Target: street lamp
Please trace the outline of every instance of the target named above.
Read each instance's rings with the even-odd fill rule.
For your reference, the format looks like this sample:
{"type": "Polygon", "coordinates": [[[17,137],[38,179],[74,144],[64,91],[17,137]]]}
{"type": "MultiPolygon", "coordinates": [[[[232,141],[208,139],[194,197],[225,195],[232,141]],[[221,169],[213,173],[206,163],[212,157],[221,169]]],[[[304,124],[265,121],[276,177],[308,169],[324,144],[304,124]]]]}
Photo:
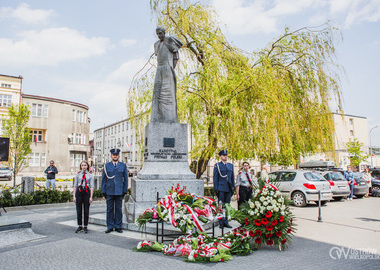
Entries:
{"type": "MultiPolygon", "coordinates": [[[[97,155],[96,153],[95,155],[95,175],[99,174],[98,173],[98,166],[99,160],[97,159],[97,155]]],[[[103,150],[99,147],[95,149],[96,151],[96,152],[97,154],[97,152],[103,150]]]]}
{"type": "Polygon", "coordinates": [[[371,136],[371,133],[374,129],[378,127],[379,126],[374,126],[376,127],[371,128],[369,133],[370,141],[370,146],[371,152],[370,150],[371,160],[371,169],[373,166],[373,159],[372,154],[373,150],[372,152],[371,136]]]}

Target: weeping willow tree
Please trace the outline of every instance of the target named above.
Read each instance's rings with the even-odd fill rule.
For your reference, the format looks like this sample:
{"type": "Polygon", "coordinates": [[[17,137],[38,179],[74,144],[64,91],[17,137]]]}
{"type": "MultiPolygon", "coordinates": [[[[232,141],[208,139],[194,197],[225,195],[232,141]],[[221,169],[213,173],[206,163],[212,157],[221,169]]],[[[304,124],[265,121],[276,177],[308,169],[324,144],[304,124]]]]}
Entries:
{"type": "MultiPolygon", "coordinates": [[[[219,26],[216,12],[209,6],[184,0],[150,0],[151,9],[157,24],[164,27],[167,33],[180,39],[184,45],[180,51],[181,59],[177,66],[177,93],[178,111],[180,122],[190,123],[194,139],[191,154],[192,159],[196,162],[197,178],[206,170],[208,162],[221,149],[228,149],[230,158],[237,159],[257,158],[264,161],[285,165],[294,164],[301,155],[333,151],[333,138],[334,126],[330,106],[333,101],[341,108],[341,100],[339,88],[339,73],[341,68],[337,63],[335,55],[335,46],[340,36],[337,29],[327,24],[314,28],[303,28],[292,31],[286,27],[284,33],[261,50],[246,52],[232,45],[226,38],[219,26]]],[[[155,62],[153,55],[144,67],[135,77],[129,91],[128,107],[130,116],[143,114],[148,117],[151,104],[155,62]]],[[[134,121],[138,130],[142,131],[141,125],[134,121]]]]}

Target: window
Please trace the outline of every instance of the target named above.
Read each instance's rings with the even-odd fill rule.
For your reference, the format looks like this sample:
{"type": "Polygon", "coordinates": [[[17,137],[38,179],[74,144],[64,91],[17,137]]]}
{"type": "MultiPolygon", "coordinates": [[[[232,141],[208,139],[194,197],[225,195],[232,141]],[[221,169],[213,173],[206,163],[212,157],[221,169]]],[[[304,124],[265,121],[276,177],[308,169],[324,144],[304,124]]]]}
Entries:
{"type": "Polygon", "coordinates": [[[32,130],[30,131],[31,137],[31,141],[34,142],[42,142],[43,140],[43,131],[41,130],[32,130]]]}
{"type": "Polygon", "coordinates": [[[83,123],[86,123],[86,118],[85,120],[86,113],[78,110],[74,110],[73,108],[73,114],[72,121],[83,123]]]}
{"type": "Polygon", "coordinates": [[[120,125],[118,125],[118,133],[120,133],[120,125]]]}
{"type": "Polygon", "coordinates": [[[46,104],[44,104],[44,118],[48,118],[48,107],[50,107],[46,104]]]}
{"type": "Polygon", "coordinates": [[[45,153],[41,153],[41,167],[45,167],[46,165],[46,154],[45,153]]]}
{"type": "Polygon", "coordinates": [[[42,104],[40,104],[32,103],[32,113],[31,115],[35,117],[41,117],[42,115],[42,104]]]}
{"type": "Polygon", "coordinates": [[[354,124],[353,118],[349,118],[349,124],[352,125],[354,124]]]}
{"type": "Polygon", "coordinates": [[[279,173],[280,172],[272,172],[274,173],[269,173],[269,182],[275,182],[277,177],[279,173]]]}
{"type": "Polygon", "coordinates": [[[280,177],[279,181],[283,182],[292,181],[295,179],[296,175],[296,173],[294,172],[283,172],[280,177]]]}
{"type": "Polygon", "coordinates": [[[124,123],[122,123],[122,131],[124,131],[124,123]]]}
{"type": "Polygon", "coordinates": [[[10,95],[0,95],[0,106],[3,107],[10,107],[12,102],[11,103],[12,96],[10,95]]]}
{"type": "Polygon", "coordinates": [[[39,167],[40,165],[40,154],[38,153],[33,153],[29,154],[29,166],[32,167],[39,167]]]}
{"type": "Polygon", "coordinates": [[[6,88],[11,88],[11,84],[9,84],[1,83],[1,87],[6,88]]]}
{"type": "Polygon", "coordinates": [[[74,167],[75,165],[75,154],[70,154],[70,167],[74,167]]]}
{"type": "Polygon", "coordinates": [[[79,170],[80,162],[84,160],[85,160],[85,154],[79,153],[71,153],[70,156],[70,166],[73,167],[77,167],[79,170]]]}
{"type": "Polygon", "coordinates": [[[308,173],[304,173],[304,176],[307,180],[312,181],[325,181],[325,177],[324,179],[319,173],[307,172],[308,173]]]}
{"type": "Polygon", "coordinates": [[[350,130],[350,136],[354,136],[354,131],[352,130],[350,130]]]}

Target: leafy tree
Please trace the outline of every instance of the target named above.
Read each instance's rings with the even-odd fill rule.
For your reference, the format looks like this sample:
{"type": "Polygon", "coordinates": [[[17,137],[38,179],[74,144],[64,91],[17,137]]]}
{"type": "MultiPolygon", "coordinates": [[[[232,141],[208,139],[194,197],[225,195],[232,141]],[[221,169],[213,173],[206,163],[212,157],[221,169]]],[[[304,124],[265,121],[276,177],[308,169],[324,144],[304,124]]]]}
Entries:
{"type": "MultiPolygon", "coordinates": [[[[177,66],[177,91],[178,113],[181,121],[189,123],[195,140],[191,154],[192,159],[196,161],[196,171],[198,179],[206,169],[208,162],[221,149],[228,148],[230,157],[234,159],[254,158],[282,165],[289,165],[295,163],[299,156],[319,152],[327,152],[333,150],[333,138],[334,126],[330,106],[333,98],[340,108],[339,74],[340,68],[335,59],[335,45],[339,31],[328,24],[315,28],[302,28],[291,32],[287,27],[284,33],[261,50],[246,52],[234,46],[227,40],[219,26],[216,14],[212,7],[184,0],[150,0],[151,10],[157,20],[157,24],[165,27],[167,33],[178,37],[184,45],[180,52],[181,59],[177,66]]],[[[129,90],[128,109],[131,116],[144,112],[149,115],[152,94],[154,73],[153,62],[150,58],[148,63],[136,76],[129,90]]]]}
{"type": "Polygon", "coordinates": [[[359,142],[355,137],[352,141],[350,138],[349,142],[346,143],[348,154],[349,152],[349,157],[351,165],[354,166],[358,168],[361,162],[369,158],[369,155],[365,155],[363,150],[362,152],[362,149],[363,143],[359,142]]]}
{"type": "Polygon", "coordinates": [[[22,104],[18,105],[12,104],[12,106],[8,108],[8,116],[3,118],[4,135],[10,138],[10,145],[9,166],[13,169],[14,175],[14,186],[18,172],[26,165],[26,160],[30,152],[31,154],[31,147],[30,130],[27,126],[30,116],[30,110],[26,105],[22,104]]]}

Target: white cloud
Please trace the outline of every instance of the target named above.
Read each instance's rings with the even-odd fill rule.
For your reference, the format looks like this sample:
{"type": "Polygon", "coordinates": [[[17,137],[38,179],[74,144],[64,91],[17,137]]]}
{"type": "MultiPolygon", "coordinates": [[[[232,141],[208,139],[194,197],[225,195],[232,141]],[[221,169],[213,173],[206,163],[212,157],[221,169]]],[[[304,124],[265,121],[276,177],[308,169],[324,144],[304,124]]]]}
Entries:
{"type": "Polygon", "coordinates": [[[24,3],[21,3],[17,8],[5,7],[1,8],[0,11],[0,17],[3,18],[13,18],[28,24],[36,24],[47,23],[49,20],[54,14],[54,10],[32,9],[30,9],[28,4],[24,3]]]}
{"type": "Polygon", "coordinates": [[[271,0],[255,0],[251,1],[245,0],[213,0],[212,4],[216,9],[222,22],[226,24],[231,33],[238,34],[267,33],[271,33],[276,32],[280,21],[291,16],[303,16],[307,13],[309,17],[309,22],[313,24],[317,24],[332,20],[336,22],[340,22],[344,27],[349,28],[350,26],[364,22],[378,22],[380,19],[380,0],[271,0]]]}
{"type": "Polygon", "coordinates": [[[307,8],[311,7],[315,4],[315,0],[277,0],[273,1],[261,0],[248,1],[244,0],[237,0],[233,1],[227,0],[214,0],[213,4],[219,14],[221,19],[227,26],[230,31],[235,34],[240,34],[261,33],[259,32],[269,33],[276,32],[278,21],[281,16],[292,15],[300,13],[307,8]]]}
{"type": "Polygon", "coordinates": [[[346,9],[345,26],[347,27],[364,22],[376,22],[380,20],[380,0],[372,0],[368,1],[364,0],[350,0],[347,8],[346,9]]]}
{"type": "Polygon", "coordinates": [[[125,47],[131,46],[137,43],[137,40],[133,39],[122,39],[121,41],[121,45],[125,47]]]}
{"type": "Polygon", "coordinates": [[[133,77],[144,65],[147,59],[138,58],[126,62],[108,75],[106,74],[103,80],[100,79],[96,81],[90,80],[79,80],[56,79],[55,83],[62,86],[62,90],[60,92],[61,98],[81,103],[87,105],[90,109],[89,114],[91,118],[91,130],[99,128],[105,124],[110,124],[125,118],[127,117],[127,106],[126,102],[127,96],[127,92],[130,86],[133,77]]]}
{"type": "Polygon", "coordinates": [[[126,82],[130,82],[135,74],[142,68],[147,61],[146,59],[138,58],[137,59],[133,59],[128,61],[124,63],[116,70],[111,73],[107,78],[108,81],[126,82]]]}
{"type": "Polygon", "coordinates": [[[0,61],[0,67],[14,67],[37,66],[54,66],[62,62],[66,62],[89,57],[102,55],[106,52],[109,45],[109,39],[101,37],[88,38],[75,30],[67,28],[52,28],[39,31],[29,31],[19,34],[20,40],[4,39],[0,39],[0,51],[8,53],[2,55],[2,61],[0,61]]]}

